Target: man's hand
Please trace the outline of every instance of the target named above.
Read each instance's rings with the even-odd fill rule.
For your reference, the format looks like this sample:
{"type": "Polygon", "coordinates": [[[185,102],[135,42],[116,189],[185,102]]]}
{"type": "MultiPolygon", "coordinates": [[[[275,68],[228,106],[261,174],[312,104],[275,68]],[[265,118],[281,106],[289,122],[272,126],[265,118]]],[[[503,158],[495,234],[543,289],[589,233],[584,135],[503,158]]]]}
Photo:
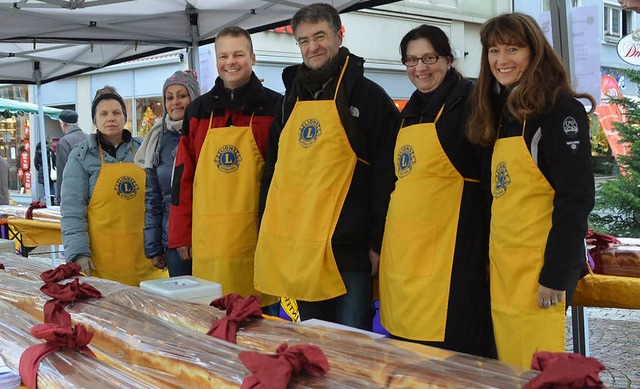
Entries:
{"type": "Polygon", "coordinates": [[[553,305],[556,305],[564,300],[564,291],[557,290],[551,289],[541,285],[539,285],[538,294],[538,305],[542,308],[548,308],[553,305]]]}
{"type": "Polygon", "coordinates": [[[80,266],[82,272],[87,276],[91,276],[91,270],[96,270],[91,258],[92,257],[80,255],[75,258],[74,261],[78,266],[80,266]]]}
{"type": "Polygon", "coordinates": [[[378,275],[380,259],[380,254],[375,252],[372,248],[369,251],[369,256],[371,263],[371,276],[375,277],[376,276],[378,275]]]}
{"type": "Polygon", "coordinates": [[[151,259],[153,266],[159,269],[165,269],[166,267],[166,259],[164,255],[159,255],[152,258],[151,259]]]}
{"type": "Polygon", "coordinates": [[[192,259],[192,246],[183,246],[177,248],[177,251],[183,261],[188,261],[192,259]]]}

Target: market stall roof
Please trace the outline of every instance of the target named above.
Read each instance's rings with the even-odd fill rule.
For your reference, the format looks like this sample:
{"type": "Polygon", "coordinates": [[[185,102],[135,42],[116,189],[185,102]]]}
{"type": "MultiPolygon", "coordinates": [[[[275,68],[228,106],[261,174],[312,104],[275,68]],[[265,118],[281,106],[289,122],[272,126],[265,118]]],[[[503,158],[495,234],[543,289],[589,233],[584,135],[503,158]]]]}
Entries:
{"type": "MultiPolygon", "coordinates": [[[[12,115],[22,115],[28,113],[38,114],[38,105],[26,102],[22,102],[4,98],[0,98],[0,116],[8,117],[12,115]]],[[[63,110],[54,108],[51,107],[43,106],[43,111],[46,115],[55,120],[59,120],[59,115],[63,110]]]]}
{"type": "MultiPolygon", "coordinates": [[[[32,84],[49,82],[117,63],[177,49],[192,47],[213,42],[218,31],[227,26],[238,25],[253,33],[285,25],[299,8],[320,0],[37,0],[0,0],[0,83],[19,83],[32,84]]],[[[323,0],[332,4],[341,12],[346,12],[391,3],[398,0],[323,0]]]]}

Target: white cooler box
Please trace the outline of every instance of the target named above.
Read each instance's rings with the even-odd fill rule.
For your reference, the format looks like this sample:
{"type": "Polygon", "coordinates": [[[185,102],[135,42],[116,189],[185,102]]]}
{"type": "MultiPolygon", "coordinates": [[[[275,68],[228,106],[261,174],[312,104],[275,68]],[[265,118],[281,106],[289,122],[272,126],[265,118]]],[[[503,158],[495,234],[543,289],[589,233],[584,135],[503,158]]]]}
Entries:
{"type": "Polygon", "coordinates": [[[220,284],[191,276],[179,276],[168,278],[144,281],[140,282],[140,288],[147,291],[171,298],[202,304],[209,305],[212,300],[222,297],[222,288],[220,284]]]}

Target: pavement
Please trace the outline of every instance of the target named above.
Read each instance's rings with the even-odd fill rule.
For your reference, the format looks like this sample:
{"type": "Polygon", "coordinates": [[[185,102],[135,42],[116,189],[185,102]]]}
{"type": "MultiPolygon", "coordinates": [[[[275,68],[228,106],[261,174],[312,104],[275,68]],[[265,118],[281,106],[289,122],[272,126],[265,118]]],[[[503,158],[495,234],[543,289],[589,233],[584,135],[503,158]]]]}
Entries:
{"type": "MultiPolygon", "coordinates": [[[[615,309],[603,308],[585,308],[589,335],[588,340],[589,356],[597,359],[608,369],[600,373],[600,377],[605,385],[609,388],[617,389],[630,388],[640,388],[640,310],[615,309]]],[[[573,351],[573,340],[571,314],[571,310],[568,310],[567,323],[567,351],[573,351]]]]}

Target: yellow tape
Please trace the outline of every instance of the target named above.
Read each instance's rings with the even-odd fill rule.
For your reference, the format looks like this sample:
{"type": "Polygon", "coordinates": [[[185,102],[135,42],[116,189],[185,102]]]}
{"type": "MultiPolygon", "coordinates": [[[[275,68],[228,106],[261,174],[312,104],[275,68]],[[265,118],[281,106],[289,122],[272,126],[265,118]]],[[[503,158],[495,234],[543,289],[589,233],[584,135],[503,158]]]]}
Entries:
{"type": "Polygon", "coordinates": [[[299,322],[300,320],[298,308],[297,303],[295,299],[282,297],[281,300],[281,305],[284,311],[289,317],[294,322],[299,322]]]}

